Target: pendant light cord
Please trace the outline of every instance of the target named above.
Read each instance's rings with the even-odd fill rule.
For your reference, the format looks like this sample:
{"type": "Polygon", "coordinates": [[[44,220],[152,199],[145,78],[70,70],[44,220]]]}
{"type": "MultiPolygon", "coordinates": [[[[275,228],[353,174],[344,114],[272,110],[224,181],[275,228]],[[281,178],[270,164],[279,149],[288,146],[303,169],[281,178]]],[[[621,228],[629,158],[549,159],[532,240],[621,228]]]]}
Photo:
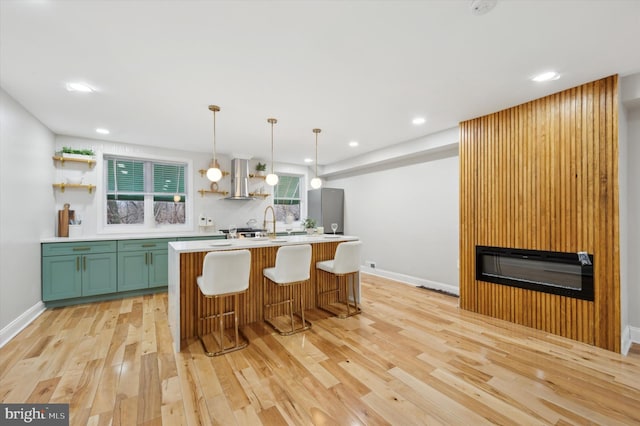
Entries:
{"type": "Polygon", "coordinates": [[[181,166],[177,166],[178,168],[178,175],[176,185],[176,194],[180,193],[179,192],[179,187],[181,171],[181,166]]]}
{"type": "Polygon", "coordinates": [[[217,111],[213,110],[213,167],[216,167],[216,112],[217,111]]]}
{"type": "Polygon", "coordinates": [[[217,158],[216,155],[216,112],[220,111],[220,107],[216,105],[209,105],[208,109],[213,112],[213,161],[212,168],[217,168],[216,163],[217,158]]]}
{"type": "Polygon", "coordinates": [[[318,170],[317,172],[318,166],[318,135],[321,131],[321,129],[317,128],[316,128],[312,130],[315,135],[315,176],[317,179],[318,175],[318,170]]]}

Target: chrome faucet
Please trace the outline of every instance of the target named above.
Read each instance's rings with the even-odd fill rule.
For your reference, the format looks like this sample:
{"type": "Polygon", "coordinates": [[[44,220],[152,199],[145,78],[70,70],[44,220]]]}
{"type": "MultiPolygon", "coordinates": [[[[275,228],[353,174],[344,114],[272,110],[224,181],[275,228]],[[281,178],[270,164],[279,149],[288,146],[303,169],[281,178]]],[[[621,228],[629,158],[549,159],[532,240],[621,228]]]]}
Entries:
{"type": "Polygon", "coordinates": [[[270,209],[272,213],[273,222],[273,231],[270,235],[268,232],[269,237],[271,238],[275,238],[276,236],[276,218],[275,211],[271,205],[270,205],[265,208],[265,210],[263,220],[263,229],[265,229],[265,231],[269,231],[267,229],[267,213],[270,209]]]}

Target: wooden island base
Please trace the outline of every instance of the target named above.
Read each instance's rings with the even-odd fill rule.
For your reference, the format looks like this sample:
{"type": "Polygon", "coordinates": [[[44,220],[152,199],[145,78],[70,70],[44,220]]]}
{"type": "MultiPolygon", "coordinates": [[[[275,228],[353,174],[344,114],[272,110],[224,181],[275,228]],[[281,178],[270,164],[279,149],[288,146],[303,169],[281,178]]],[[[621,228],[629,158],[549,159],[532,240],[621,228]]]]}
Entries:
{"type": "MultiPolygon", "coordinates": [[[[213,312],[213,299],[205,299],[199,291],[196,282],[196,277],[201,275],[204,257],[209,251],[178,252],[170,248],[170,274],[179,284],[179,291],[170,284],[169,295],[170,299],[179,296],[179,349],[185,349],[188,339],[196,337],[196,301],[207,312],[213,312]],[[179,256],[179,275],[171,271],[172,257],[179,256]]],[[[263,269],[273,267],[279,245],[245,247],[240,246],[226,249],[249,249],[251,253],[251,264],[250,281],[248,291],[239,297],[239,325],[243,325],[263,320],[264,290],[263,269]]],[[[300,297],[300,291],[304,291],[304,299],[305,309],[317,308],[316,293],[336,286],[334,278],[328,274],[317,274],[319,280],[316,280],[315,262],[333,259],[338,244],[343,241],[357,239],[352,237],[346,237],[340,240],[330,240],[310,241],[312,248],[312,257],[309,282],[302,286],[304,290],[278,287],[272,284],[267,284],[266,295],[270,300],[281,300],[291,295],[298,301],[300,297]]],[[[203,333],[213,332],[213,321],[203,323],[203,333]]],[[[284,305],[272,308],[272,315],[284,315],[284,305]]],[[[225,327],[233,327],[233,316],[226,316],[225,327]]],[[[232,310],[232,299],[226,301],[225,310],[232,310]]],[[[176,300],[169,300],[170,311],[178,305],[176,300]]],[[[177,312],[171,312],[170,317],[177,319],[177,312]]],[[[300,244],[306,243],[301,239],[300,244]]],[[[177,349],[177,342],[173,341],[177,349]]],[[[176,333],[173,329],[174,339],[176,333]]]]}

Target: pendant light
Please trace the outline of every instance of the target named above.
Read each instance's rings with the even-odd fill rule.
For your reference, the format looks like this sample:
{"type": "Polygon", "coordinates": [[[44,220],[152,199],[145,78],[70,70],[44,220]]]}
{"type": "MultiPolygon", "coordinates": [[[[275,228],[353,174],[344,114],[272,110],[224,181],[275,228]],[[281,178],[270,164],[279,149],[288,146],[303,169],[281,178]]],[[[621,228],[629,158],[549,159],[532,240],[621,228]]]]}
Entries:
{"type": "Polygon", "coordinates": [[[273,127],[276,122],[277,124],[277,119],[273,118],[267,118],[267,122],[271,124],[271,173],[267,175],[265,180],[268,185],[273,186],[277,184],[279,180],[278,176],[274,173],[273,169],[274,161],[274,152],[273,131],[273,127]]]}
{"type": "Polygon", "coordinates": [[[178,176],[176,184],[176,192],[174,195],[173,200],[174,198],[174,203],[177,203],[181,201],[181,196],[179,193],[179,187],[181,171],[181,167],[179,165],[178,167],[178,176]]]}
{"type": "Polygon", "coordinates": [[[317,168],[318,160],[318,135],[321,131],[321,129],[317,128],[316,128],[312,130],[315,135],[315,177],[311,180],[310,184],[313,189],[317,189],[321,187],[322,183],[321,179],[318,176],[317,168]]]}
{"type": "Polygon", "coordinates": [[[216,157],[216,112],[220,112],[220,107],[215,105],[211,105],[207,108],[213,112],[213,160],[209,168],[206,173],[207,178],[211,181],[215,182],[219,181],[222,177],[222,173],[217,164],[216,157]]]}

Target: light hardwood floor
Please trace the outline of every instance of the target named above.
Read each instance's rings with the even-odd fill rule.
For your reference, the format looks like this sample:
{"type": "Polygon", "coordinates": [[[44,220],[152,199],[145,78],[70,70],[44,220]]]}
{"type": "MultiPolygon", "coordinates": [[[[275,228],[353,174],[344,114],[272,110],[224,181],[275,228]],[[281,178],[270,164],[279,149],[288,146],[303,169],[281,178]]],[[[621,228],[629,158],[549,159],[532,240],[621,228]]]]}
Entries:
{"type": "Polygon", "coordinates": [[[363,315],[341,320],[314,309],[307,312],[314,325],[310,331],[285,338],[275,334],[261,322],[243,328],[251,343],[247,349],[216,358],[205,357],[198,342],[192,342],[186,351],[174,355],[167,323],[167,294],[48,310],[0,351],[0,402],[69,403],[72,425],[170,425],[225,424],[257,425],[456,424],[560,424],[640,424],[640,352],[636,345],[627,357],[553,335],[460,310],[457,298],[362,274],[363,315]]]}

